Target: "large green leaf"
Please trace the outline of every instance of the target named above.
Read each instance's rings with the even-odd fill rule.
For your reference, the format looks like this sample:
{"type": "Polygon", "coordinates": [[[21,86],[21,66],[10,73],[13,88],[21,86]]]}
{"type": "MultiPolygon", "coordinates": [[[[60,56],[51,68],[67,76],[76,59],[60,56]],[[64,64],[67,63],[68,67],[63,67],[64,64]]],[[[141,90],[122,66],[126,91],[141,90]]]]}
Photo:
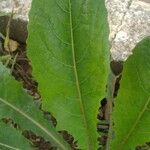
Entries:
{"type": "Polygon", "coordinates": [[[27,139],[24,138],[21,133],[12,127],[9,126],[2,122],[0,122],[0,149],[3,150],[34,150],[31,147],[31,146],[27,140],[27,139]]]}
{"type": "Polygon", "coordinates": [[[28,45],[28,55],[31,61],[33,69],[33,74],[39,85],[39,90],[41,93],[43,100],[43,109],[51,111],[56,118],[58,123],[57,130],[66,130],[73,135],[78,142],[79,148],[86,150],[97,149],[97,132],[96,127],[99,102],[105,95],[105,89],[107,77],[109,57],[108,46],[109,48],[108,39],[108,29],[105,5],[105,0],[44,0],[46,1],[38,0],[33,0],[32,6],[29,19],[30,20],[28,28],[29,30],[29,35],[27,43],[28,45]]]}
{"type": "MultiPolygon", "coordinates": [[[[31,97],[27,95],[27,94],[19,83],[12,77],[7,69],[0,62],[0,119],[3,118],[9,118],[13,119],[16,123],[20,125],[22,129],[26,130],[30,130],[39,135],[43,137],[47,140],[51,141],[51,143],[55,146],[56,146],[62,150],[68,150],[69,148],[68,144],[66,144],[60,136],[55,130],[53,126],[52,126],[50,122],[43,118],[43,115],[34,103],[31,97]]],[[[3,134],[7,131],[3,130],[4,132],[3,134]]],[[[0,138],[0,142],[1,144],[1,140],[0,138]]]]}
{"type": "Polygon", "coordinates": [[[115,101],[115,105],[113,114],[115,134],[111,149],[114,150],[134,150],[136,146],[144,144],[146,142],[150,141],[150,81],[149,83],[150,77],[150,37],[148,37],[138,44],[134,50],[134,54],[131,56],[129,58],[125,64],[122,76],[121,85],[117,99],[115,101]]]}

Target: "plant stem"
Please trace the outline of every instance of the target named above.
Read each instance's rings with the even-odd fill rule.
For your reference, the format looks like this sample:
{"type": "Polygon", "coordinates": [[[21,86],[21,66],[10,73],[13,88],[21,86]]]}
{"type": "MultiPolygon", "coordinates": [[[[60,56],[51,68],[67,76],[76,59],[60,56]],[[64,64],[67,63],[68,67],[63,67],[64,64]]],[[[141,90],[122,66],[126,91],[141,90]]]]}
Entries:
{"type": "Polygon", "coordinates": [[[0,34],[0,38],[3,38],[1,39],[5,40],[5,36],[1,33],[0,34]]]}
{"type": "Polygon", "coordinates": [[[108,78],[107,93],[107,101],[105,114],[105,118],[108,122],[109,120],[109,128],[107,140],[106,146],[106,150],[110,150],[110,142],[112,139],[112,132],[113,122],[112,118],[113,104],[113,97],[115,89],[115,85],[117,77],[118,76],[115,76],[111,71],[108,78]]]}
{"type": "Polygon", "coordinates": [[[17,59],[18,55],[18,53],[17,53],[12,61],[11,72],[12,73],[17,59]]]}
{"type": "Polygon", "coordinates": [[[0,61],[4,61],[10,59],[11,57],[11,55],[6,55],[4,56],[0,56],[0,61]]]}
{"type": "Polygon", "coordinates": [[[9,18],[8,23],[6,29],[6,35],[4,43],[4,47],[8,52],[9,50],[9,39],[10,31],[10,27],[11,21],[13,17],[13,12],[14,10],[12,8],[12,12],[9,18]]]}

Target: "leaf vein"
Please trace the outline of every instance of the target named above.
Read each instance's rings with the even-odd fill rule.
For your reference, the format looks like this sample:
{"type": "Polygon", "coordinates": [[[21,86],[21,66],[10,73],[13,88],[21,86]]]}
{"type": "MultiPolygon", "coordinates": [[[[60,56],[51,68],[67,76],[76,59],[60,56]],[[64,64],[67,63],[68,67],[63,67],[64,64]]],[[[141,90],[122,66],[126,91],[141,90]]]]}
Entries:
{"type": "Polygon", "coordinates": [[[91,143],[88,131],[87,121],[86,119],[85,112],[84,108],[85,110],[84,105],[82,99],[80,86],[78,76],[77,68],[76,63],[76,58],[75,60],[76,56],[75,56],[74,41],[73,26],[72,10],[71,1],[69,0],[70,18],[70,28],[71,44],[73,61],[74,71],[76,81],[76,85],[79,99],[80,107],[81,111],[83,115],[83,122],[86,130],[87,138],[88,149],[90,150],[91,148],[90,141],[91,143]]]}
{"type": "Polygon", "coordinates": [[[42,130],[50,137],[61,147],[62,147],[63,150],[67,150],[66,149],[63,144],[60,143],[48,130],[36,121],[25,113],[14,106],[7,101],[2,99],[1,97],[0,100],[0,101],[11,108],[15,111],[17,112],[29,120],[38,127],[42,130]]]}

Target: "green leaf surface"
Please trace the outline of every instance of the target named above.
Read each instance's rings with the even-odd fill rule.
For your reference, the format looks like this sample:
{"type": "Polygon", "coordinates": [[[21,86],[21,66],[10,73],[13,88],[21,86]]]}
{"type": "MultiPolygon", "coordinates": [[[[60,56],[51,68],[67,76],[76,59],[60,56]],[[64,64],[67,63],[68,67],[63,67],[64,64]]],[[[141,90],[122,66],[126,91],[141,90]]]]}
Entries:
{"type": "Polygon", "coordinates": [[[47,0],[43,1],[39,0],[33,0],[32,7],[30,13],[28,30],[29,28],[29,36],[27,41],[28,47],[28,56],[31,61],[33,69],[33,75],[39,84],[39,88],[43,101],[43,109],[51,111],[56,118],[58,123],[57,130],[66,130],[74,136],[75,140],[78,140],[79,148],[86,150],[97,150],[97,131],[96,129],[98,109],[100,100],[105,96],[105,91],[108,72],[109,53],[107,15],[106,17],[105,0],[47,0]]]}
{"type": "Polygon", "coordinates": [[[34,149],[30,147],[32,146],[30,145],[28,140],[22,136],[21,132],[18,131],[12,127],[9,126],[2,122],[0,122],[0,150],[32,150],[34,149]]]}
{"type": "Polygon", "coordinates": [[[129,57],[129,59],[125,62],[123,71],[122,75],[122,79],[120,84],[120,88],[118,96],[115,100],[115,105],[113,114],[114,124],[114,128],[115,134],[113,142],[112,140],[111,150],[134,150],[136,146],[141,145],[146,142],[150,141],[150,81],[149,83],[150,77],[150,37],[148,37],[141,42],[137,45],[133,52],[133,55],[129,57]]]}
{"type": "Polygon", "coordinates": [[[52,124],[47,120],[43,118],[44,116],[34,103],[33,99],[29,96],[27,94],[22,87],[10,74],[8,69],[6,69],[0,62],[0,119],[3,118],[9,118],[13,119],[16,123],[20,125],[22,129],[26,130],[30,130],[34,132],[36,134],[43,137],[47,140],[51,142],[54,146],[56,146],[62,150],[67,150],[71,149],[69,147],[58,134],[55,130],[52,124]]]}

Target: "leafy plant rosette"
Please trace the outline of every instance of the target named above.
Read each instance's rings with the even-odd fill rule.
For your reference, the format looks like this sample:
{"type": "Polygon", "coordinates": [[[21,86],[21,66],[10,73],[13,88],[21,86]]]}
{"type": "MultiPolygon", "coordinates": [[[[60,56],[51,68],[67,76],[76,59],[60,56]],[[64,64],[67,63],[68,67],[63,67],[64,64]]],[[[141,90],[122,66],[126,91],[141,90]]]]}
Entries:
{"type": "MultiPolygon", "coordinates": [[[[42,98],[42,109],[46,111],[51,112],[57,121],[56,129],[52,123],[44,118],[43,114],[35,104],[33,100],[22,87],[11,75],[9,70],[0,63],[0,142],[0,149],[16,149],[25,150],[36,149],[31,145],[31,141],[27,140],[21,133],[26,130],[31,131],[47,140],[56,148],[62,150],[67,150],[72,149],[57,131],[66,131],[73,136],[75,141],[77,141],[78,149],[85,150],[94,150],[98,149],[98,137],[100,136],[97,131],[97,116],[101,98],[109,97],[106,91],[106,86],[110,80],[107,81],[110,70],[108,33],[107,15],[104,0],[88,1],[76,1],[66,0],[62,1],[50,0],[43,1],[37,0],[33,0],[30,13],[28,29],[29,33],[27,42],[28,54],[33,70],[33,75],[38,83],[38,87],[42,98]],[[10,125],[3,122],[3,118],[12,120],[19,125],[20,130],[14,128],[10,125]]],[[[149,97],[150,85],[148,81],[150,74],[150,58],[150,38],[148,37],[138,44],[134,51],[134,55],[129,58],[125,63],[118,95],[116,99],[111,101],[112,105],[114,103],[113,111],[109,121],[109,133],[107,136],[107,145],[103,149],[114,150],[124,150],[135,149],[135,147],[149,141],[150,135],[149,97]]]]}

